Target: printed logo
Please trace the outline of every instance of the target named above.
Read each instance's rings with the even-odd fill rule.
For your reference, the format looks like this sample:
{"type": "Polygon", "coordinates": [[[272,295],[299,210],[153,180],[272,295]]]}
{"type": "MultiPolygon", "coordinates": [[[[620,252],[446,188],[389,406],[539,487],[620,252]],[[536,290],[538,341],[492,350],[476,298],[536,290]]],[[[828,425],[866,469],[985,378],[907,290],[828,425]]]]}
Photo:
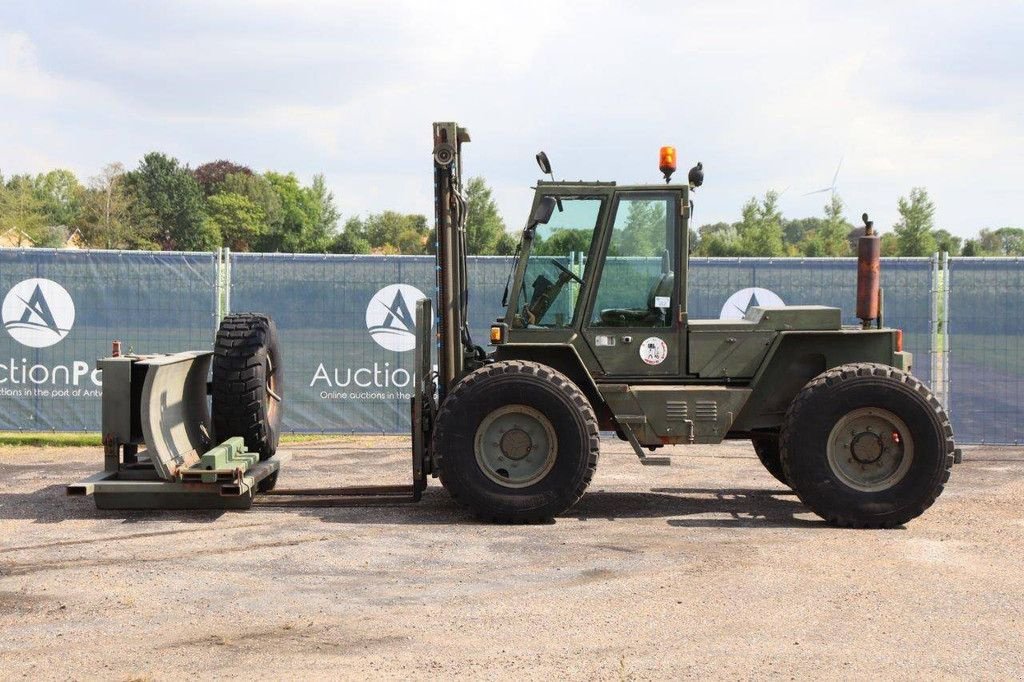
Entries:
{"type": "Polygon", "coordinates": [[[639,352],[641,360],[648,365],[658,365],[666,360],[668,353],[668,348],[666,342],[660,338],[656,337],[649,337],[640,344],[639,352]]]}
{"type": "Polygon", "coordinates": [[[390,351],[403,352],[411,350],[415,347],[416,335],[414,310],[416,301],[426,297],[418,288],[406,284],[392,284],[381,289],[372,298],[366,310],[366,326],[371,336],[378,345],[390,351]]]}
{"type": "Polygon", "coordinates": [[[71,295],[59,284],[48,279],[34,278],[21,281],[12,288],[5,297],[0,313],[6,330],[15,340],[24,345],[35,348],[43,348],[51,346],[59,342],[67,336],[73,325],[75,317],[75,308],[71,295]]]}
{"type": "Polygon", "coordinates": [[[776,293],[764,288],[752,287],[743,289],[731,295],[726,301],[721,310],[720,319],[743,319],[748,309],[753,306],[766,307],[779,307],[785,305],[782,299],[776,293]]]}

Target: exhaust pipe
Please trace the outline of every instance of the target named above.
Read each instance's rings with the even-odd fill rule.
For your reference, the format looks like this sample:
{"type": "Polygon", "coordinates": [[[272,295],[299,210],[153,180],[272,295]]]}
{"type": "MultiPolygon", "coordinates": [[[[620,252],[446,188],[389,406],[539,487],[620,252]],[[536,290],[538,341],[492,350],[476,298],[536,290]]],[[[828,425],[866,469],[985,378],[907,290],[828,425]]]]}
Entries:
{"type": "Polygon", "coordinates": [[[865,225],[865,234],[859,238],[858,243],[857,313],[857,317],[861,320],[863,328],[868,329],[875,320],[879,319],[880,309],[880,239],[873,229],[873,221],[869,220],[868,213],[863,213],[862,218],[865,225]]]}

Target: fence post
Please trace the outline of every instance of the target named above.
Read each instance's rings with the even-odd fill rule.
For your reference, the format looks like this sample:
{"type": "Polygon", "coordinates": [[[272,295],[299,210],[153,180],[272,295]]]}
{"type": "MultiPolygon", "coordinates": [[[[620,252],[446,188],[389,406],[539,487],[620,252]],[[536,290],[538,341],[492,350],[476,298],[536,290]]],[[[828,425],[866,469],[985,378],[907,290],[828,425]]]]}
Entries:
{"type": "Polygon", "coordinates": [[[232,278],[231,267],[231,253],[229,247],[224,247],[223,251],[224,269],[225,273],[223,285],[224,296],[224,315],[230,314],[231,310],[231,282],[232,278]]]}
{"type": "Polygon", "coordinates": [[[942,394],[941,399],[948,415],[952,415],[950,383],[950,336],[949,331],[950,309],[949,300],[951,284],[951,275],[950,271],[951,261],[948,252],[943,251],[941,255],[942,283],[941,326],[941,362],[943,370],[942,377],[942,394]]]}
{"type": "Polygon", "coordinates": [[[939,303],[940,290],[939,253],[933,253],[931,260],[931,281],[929,301],[929,357],[931,390],[941,399],[942,385],[938,358],[940,342],[939,303]]]}

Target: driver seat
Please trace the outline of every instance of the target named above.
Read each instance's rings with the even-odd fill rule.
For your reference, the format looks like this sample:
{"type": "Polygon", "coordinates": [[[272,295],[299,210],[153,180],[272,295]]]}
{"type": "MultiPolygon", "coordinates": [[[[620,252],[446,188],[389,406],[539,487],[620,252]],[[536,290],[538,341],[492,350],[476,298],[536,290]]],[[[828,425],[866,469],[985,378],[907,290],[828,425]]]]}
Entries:
{"type": "Polygon", "coordinates": [[[656,307],[656,300],[660,297],[671,297],[674,284],[674,272],[668,271],[662,273],[650,288],[647,300],[647,309],[612,308],[600,310],[600,319],[602,326],[621,327],[639,326],[644,327],[656,327],[669,326],[670,310],[656,307]]]}

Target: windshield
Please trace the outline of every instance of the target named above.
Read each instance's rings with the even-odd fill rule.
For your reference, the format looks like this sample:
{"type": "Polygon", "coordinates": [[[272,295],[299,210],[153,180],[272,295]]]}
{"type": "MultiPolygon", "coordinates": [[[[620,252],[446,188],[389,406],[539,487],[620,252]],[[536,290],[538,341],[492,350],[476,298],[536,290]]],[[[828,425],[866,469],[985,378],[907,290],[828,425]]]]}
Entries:
{"type": "Polygon", "coordinates": [[[513,326],[520,328],[539,327],[550,328],[571,326],[588,254],[604,199],[600,197],[573,197],[559,196],[561,210],[556,210],[547,224],[537,225],[529,250],[524,277],[513,318],[513,326]]]}

